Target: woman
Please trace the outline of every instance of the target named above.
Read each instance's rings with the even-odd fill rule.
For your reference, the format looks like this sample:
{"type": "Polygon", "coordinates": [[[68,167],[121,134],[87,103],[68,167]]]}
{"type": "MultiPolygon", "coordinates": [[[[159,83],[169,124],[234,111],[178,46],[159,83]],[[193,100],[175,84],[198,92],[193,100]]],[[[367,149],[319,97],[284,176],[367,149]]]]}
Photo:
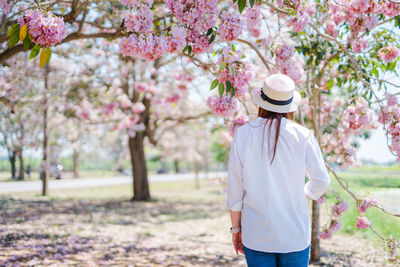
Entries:
{"type": "Polygon", "coordinates": [[[306,197],[316,200],[326,191],[330,183],[330,179],[317,141],[312,132],[306,128],[294,122],[294,113],[301,101],[301,96],[295,89],[295,85],[289,76],[279,74],[273,74],[266,79],[260,93],[253,96],[253,100],[259,108],[258,117],[253,121],[238,128],[232,142],[228,165],[227,204],[230,210],[232,227],[231,226],[232,239],[235,251],[245,255],[248,266],[262,267],[267,266],[290,266],[297,267],[308,266],[311,234],[309,214],[306,197]],[[305,183],[306,174],[310,181],[305,183]]]}

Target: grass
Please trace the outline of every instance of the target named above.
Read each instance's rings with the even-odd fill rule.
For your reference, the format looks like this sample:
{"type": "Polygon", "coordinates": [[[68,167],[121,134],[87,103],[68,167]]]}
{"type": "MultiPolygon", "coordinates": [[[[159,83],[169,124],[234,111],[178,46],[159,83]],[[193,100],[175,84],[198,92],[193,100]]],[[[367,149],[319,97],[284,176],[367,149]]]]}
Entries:
{"type": "MultiPolygon", "coordinates": [[[[361,197],[367,194],[371,194],[376,196],[379,204],[394,212],[400,213],[398,203],[400,203],[400,172],[392,173],[385,172],[381,173],[368,173],[363,171],[357,172],[354,171],[338,173],[344,180],[352,191],[359,197],[361,197]]],[[[377,241],[380,240],[370,229],[362,230],[355,228],[355,222],[358,215],[355,202],[348,193],[343,191],[334,177],[332,177],[330,189],[340,192],[343,199],[349,204],[349,208],[343,215],[341,219],[342,227],[341,233],[354,234],[377,241]]],[[[366,213],[366,217],[372,222],[372,226],[377,232],[386,237],[390,235],[398,239],[400,238],[400,218],[389,215],[374,207],[370,207],[366,213]]],[[[331,195],[328,198],[328,203],[332,204],[335,200],[335,196],[331,195]]],[[[324,211],[329,214],[329,209],[324,211]]],[[[322,208],[328,208],[326,205],[322,208]]]]}

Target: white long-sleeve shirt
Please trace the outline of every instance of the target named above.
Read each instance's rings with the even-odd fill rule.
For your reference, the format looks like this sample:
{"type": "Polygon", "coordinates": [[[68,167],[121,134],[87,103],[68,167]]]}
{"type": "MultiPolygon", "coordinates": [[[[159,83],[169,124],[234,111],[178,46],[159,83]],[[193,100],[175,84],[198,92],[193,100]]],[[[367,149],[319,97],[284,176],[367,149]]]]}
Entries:
{"type": "Polygon", "coordinates": [[[303,250],[310,244],[311,237],[310,220],[307,204],[306,195],[315,200],[319,198],[328,188],[330,180],[318,142],[311,131],[304,127],[285,118],[281,122],[281,128],[274,161],[270,165],[275,137],[275,121],[269,133],[269,123],[264,127],[266,119],[258,117],[254,120],[238,128],[232,142],[228,165],[228,175],[226,203],[231,211],[241,211],[242,241],[245,246],[251,249],[260,251],[285,253],[303,250]],[[270,141],[271,153],[268,153],[268,141],[270,141]],[[309,181],[305,183],[305,176],[309,177],[309,181]]]}

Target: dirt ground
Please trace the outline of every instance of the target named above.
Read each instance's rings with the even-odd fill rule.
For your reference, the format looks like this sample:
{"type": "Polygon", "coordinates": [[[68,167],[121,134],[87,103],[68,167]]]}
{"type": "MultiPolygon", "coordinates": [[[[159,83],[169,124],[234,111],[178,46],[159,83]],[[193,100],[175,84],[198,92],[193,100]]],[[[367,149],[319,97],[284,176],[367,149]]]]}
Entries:
{"type": "MultiPolygon", "coordinates": [[[[214,186],[205,184],[202,190],[194,190],[190,187],[184,190],[179,186],[174,187],[162,186],[153,190],[153,202],[130,202],[127,189],[120,187],[96,189],[91,191],[79,190],[57,192],[53,198],[45,198],[27,195],[9,197],[5,196],[0,197],[0,266],[245,266],[244,255],[237,256],[232,249],[230,241],[228,213],[224,205],[223,197],[214,186]]],[[[337,234],[330,240],[321,240],[322,253],[321,262],[309,266],[400,266],[400,262],[388,262],[382,247],[371,241],[343,234],[337,234]]]]}

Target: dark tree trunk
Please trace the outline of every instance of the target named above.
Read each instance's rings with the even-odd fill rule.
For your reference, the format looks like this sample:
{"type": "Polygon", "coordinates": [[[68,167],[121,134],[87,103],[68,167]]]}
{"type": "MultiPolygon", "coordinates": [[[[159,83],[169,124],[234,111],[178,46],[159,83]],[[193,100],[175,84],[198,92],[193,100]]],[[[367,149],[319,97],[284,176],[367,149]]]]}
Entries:
{"type": "Polygon", "coordinates": [[[129,146],[131,158],[131,162],[133,174],[133,196],[132,201],[149,201],[151,197],[150,198],[150,194],[148,182],[147,169],[144,148],[144,132],[137,132],[135,137],[129,137],[128,142],[129,140],[129,146]]]}
{"type": "Polygon", "coordinates": [[[178,173],[176,174],[180,173],[179,162],[178,160],[174,160],[174,165],[175,173],[178,173]]]}
{"type": "Polygon", "coordinates": [[[311,247],[311,262],[319,262],[320,260],[320,245],[318,235],[319,230],[320,226],[319,217],[320,219],[320,206],[318,202],[314,201],[312,201],[312,226],[311,247]]]}
{"type": "Polygon", "coordinates": [[[12,179],[15,179],[16,177],[16,155],[15,151],[11,151],[7,152],[9,153],[9,159],[11,167],[11,175],[12,179]]]}
{"type": "MultiPolygon", "coordinates": [[[[43,108],[44,106],[43,117],[43,156],[42,161],[43,159],[41,171],[42,187],[42,195],[47,197],[48,193],[48,169],[49,165],[47,161],[48,141],[47,121],[48,119],[48,103],[47,96],[46,98],[45,96],[43,108]]],[[[48,65],[46,66],[45,79],[45,86],[46,92],[47,94],[48,86],[48,65]]]]}
{"type": "Polygon", "coordinates": [[[79,153],[77,149],[77,148],[74,147],[73,150],[73,174],[74,178],[78,178],[79,176],[79,153]]]}
{"type": "Polygon", "coordinates": [[[24,169],[23,154],[23,150],[21,147],[18,151],[17,155],[19,160],[19,170],[18,179],[20,180],[24,180],[24,169]]]}

